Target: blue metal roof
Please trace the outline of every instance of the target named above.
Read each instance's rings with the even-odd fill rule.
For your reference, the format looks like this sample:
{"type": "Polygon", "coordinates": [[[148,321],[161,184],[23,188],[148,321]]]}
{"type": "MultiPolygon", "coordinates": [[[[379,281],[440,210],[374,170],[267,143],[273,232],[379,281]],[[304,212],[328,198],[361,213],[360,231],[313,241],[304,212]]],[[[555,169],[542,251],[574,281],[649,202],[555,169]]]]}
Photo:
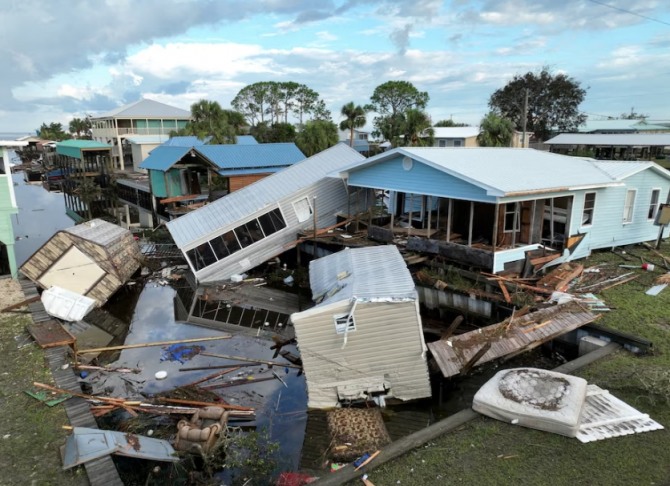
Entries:
{"type": "Polygon", "coordinates": [[[201,140],[196,136],[177,136],[171,138],[163,143],[162,145],[166,146],[181,147],[196,147],[204,145],[213,137],[207,137],[203,140],[201,140]]]}
{"type": "Polygon", "coordinates": [[[161,145],[153,149],[147,158],[138,166],[143,169],[149,169],[162,171],[166,171],[171,167],[182,159],[191,149],[191,147],[169,146],[161,145]]]}
{"type": "Polygon", "coordinates": [[[306,158],[294,143],[270,143],[266,144],[246,145],[231,144],[217,145],[206,145],[195,148],[198,152],[218,167],[225,170],[238,169],[259,169],[258,173],[270,167],[287,167],[306,158]]]}
{"type": "Polygon", "coordinates": [[[241,135],[236,137],[236,143],[239,145],[254,145],[258,144],[257,140],[252,136],[250,135],[241,135]]]}
{"type": "Polygon", "coordinates": [[[218,171],[218,174],[225,177],[247,175],[252,174],[269,174],[278,172],[285,167],[260,167],[258,168],[238,169],[222,170],[218,171]]]}

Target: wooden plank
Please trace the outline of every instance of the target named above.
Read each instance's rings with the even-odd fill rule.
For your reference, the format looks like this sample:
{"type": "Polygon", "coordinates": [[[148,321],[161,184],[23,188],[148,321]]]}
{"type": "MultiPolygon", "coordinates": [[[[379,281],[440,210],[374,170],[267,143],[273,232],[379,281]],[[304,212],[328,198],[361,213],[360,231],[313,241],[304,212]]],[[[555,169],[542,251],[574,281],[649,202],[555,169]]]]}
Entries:
{"type": "Polygon", "coordinates": [[[226,339],[230,339],[232,335],[222,335],[224,336],[219,336],[178,340],[157,342],[140,343],[124,345],[96,348],[92,348],[83,350],[78,350],[77,354],[99,353],[99,352],[139,348],[157,346],[166,346],[176,344],[199,342],[226,339]]]}

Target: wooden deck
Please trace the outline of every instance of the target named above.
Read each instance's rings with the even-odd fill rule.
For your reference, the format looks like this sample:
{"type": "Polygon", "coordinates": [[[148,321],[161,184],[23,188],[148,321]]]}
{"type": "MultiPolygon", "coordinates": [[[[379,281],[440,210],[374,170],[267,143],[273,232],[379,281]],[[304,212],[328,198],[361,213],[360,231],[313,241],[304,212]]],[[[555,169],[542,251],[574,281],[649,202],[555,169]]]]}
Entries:
{"type": "Polygon", "coordinates": [[[508,319],[500,323],[456,336],[427,344],[445,378],[458,375],[485,345],[491,346],[473,365],[477,365],[503,357],[510,357],[534,348],[557,337],[594,321],[599,317],[574,302],[568,303],[540,310],[512,320],[508,319]]]}
{"type": "MultiPolygon", "coordinates": [[[[63,389],[82,392],[72,367],[62,368],[64,364],[68,363],[69,346],[57,346],[45,350],[44,354],[56,386],[63,389]]],[[[107,456],[85,463],[84,465],[89,482],[93,486],[124,486],[111,457],[107,456]]],[[[62,403],[71,426],[97,428],[97,424],[90,410],[88,402],[81,398],[73,397],[62,403]]],[[[33,322],[33,327],[53,322],[52,317],[47,314],[41,302],[41,300],[29,305],[33,322]]],[[[19,281],[26,299],[39,295],[34,283],[23,278],[19,281]]]]}

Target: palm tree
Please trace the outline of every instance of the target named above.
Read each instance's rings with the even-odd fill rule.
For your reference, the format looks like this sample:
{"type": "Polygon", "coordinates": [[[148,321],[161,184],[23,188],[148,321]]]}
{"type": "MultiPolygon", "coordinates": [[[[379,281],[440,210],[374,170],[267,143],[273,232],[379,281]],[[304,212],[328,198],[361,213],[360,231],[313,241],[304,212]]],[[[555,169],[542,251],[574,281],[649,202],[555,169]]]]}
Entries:
{"type": "Polygon", "coordinates": [[[86,118],[82,119],[78,118],[73,118],[69,123],[69,130],[70,134],[74,135],[76,139],[89,138],[91,128],[91,124],[90,119],[86,118]]]}
{"type": "Polygon", "coordinates": [[[102,192],[101,188],[90,178],[85,177],[78,185],[74,192],[86,206],[88,218],[89,220],[93,219],[91,204],[98,199],[102,192]]]}
{"type": "Polygon", "coordinates": [[[403,126],[404,144],[407,146],[433,146],[433,141],[434,131],[432,127],[432,122],[429,115],[424,111],[410,107],[405,113],[403,126]]]}
{"type": "Polygon", "coordinates": [[[217,101],[210,101],[203,99],[191,105],[191,114],[192,120],[187,125],[186,130],[191,134],[196,136],[202,140],[209,136],[212,137],[210,143],[218,144],[231,143],[235,143],[235,128],[228,121],[226,114],[217,101]]]}
{"type": "Polygon", "coordinates": [[[480,124],[480,132],[477,138],[479,146],[486,147],[510,147],[512,142],[514,131],[514,123],[508,119],[502,117],[493,112],[489,112],[482,120],[480,124]]]}
{"type": "Polygon", "coordinates": [[[353,147],[354,129],[363,127],[366,123],[366,115],[367,111],[366,108],[359,105],[354,105],[353,101],[342,106],[341,111],[341,115],[346,118],[340,123],[339,128],[342,130],[350,130],[350,146],[353,147]]]}

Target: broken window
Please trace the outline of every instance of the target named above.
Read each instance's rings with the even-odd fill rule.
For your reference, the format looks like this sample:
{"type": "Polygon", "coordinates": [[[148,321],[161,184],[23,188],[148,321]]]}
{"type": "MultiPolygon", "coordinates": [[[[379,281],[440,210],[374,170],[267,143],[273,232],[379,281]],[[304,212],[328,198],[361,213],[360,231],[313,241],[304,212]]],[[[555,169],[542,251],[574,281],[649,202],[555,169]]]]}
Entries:
{"type": "Polygon", "coordinates": [[[653,220],[655,219],[658,212],[659,207],[660,189],[653,189],[651,195],[650,204],[648,212],[648,219],[653,220]]]}
{"type": "Polygon", "coordinates": [[[187,251],[187,255],[193,266],[196,271],[197,271],[216,262],[217,260],[208,242],[206,242],[195,248],[191,250],[187,251]]]}
{"type": "Polygon", "coordinates": [[[254,242],[252,236],[244,225],[242,225],[234,229],[235,234],[243,249],[254,242]]]}
{"type": "Polygon", "coordinates": [[[591,225],[593,221],[594,210],[596,197],[596,192],[590,192],[585,194],[582,221],[582,226],[591,225]]]}
{"type": "Polygon", "coordinates": [[[295,211],[298,222],[303,222],[308,220],[312,214],[312,210],[311,206],[307,197],[304,198],[297,201],[293,202],[293,206],[295,211]]]}
{"type": "Polygon", "coordinates": [[[279,209],[277,208],[259,217],[258,220],[266,237],[286,227],[286,224],[282,215],[279,209]]]}
{"type": "Polygon", "coordinates": [[[333,316],[336,332],[338,334],[342,334],[354,331],[356,330],[356,327],[354,317],[352,314],[338,314],[333,316]]]}
{"type": "Polygon", "coordinates": [[[520,229],[520,219],[519,208],[520,208],[518,203],[505,203],[505,209],[504,232],[518,232],[520,229]]]}
{"type": "Polygon", "coordinates": [[[636,194],[636,190],[632,189],[626,192],[626,197],[624,206],[623,221],[624,224],[633,222],[634,205],[636,194]]]}

